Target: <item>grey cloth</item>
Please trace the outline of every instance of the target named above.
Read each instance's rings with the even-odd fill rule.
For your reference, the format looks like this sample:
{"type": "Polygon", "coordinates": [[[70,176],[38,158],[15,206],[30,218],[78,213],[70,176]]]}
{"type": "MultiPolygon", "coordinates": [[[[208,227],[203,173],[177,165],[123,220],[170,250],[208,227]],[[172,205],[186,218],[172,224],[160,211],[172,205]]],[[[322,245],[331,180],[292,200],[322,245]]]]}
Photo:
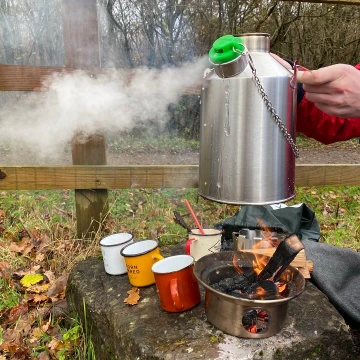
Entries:
{"type": "Polygon", "coordinates": [[[330,301],[344,318],[348,325],[354,328],[360,328],[360,253],[350,249],[341,248],[326,244],[303,239],[302,241],[304,246],[307,259],[313,261],[314,267],[311,277],[313,283],[328,297],[330,301]]]}
{"type": "Polygon", "coordinates": [[[216,228],[221,228],[223,231],[225,240],[230,240],[232,237],[232,232],[238,232],[241,228],[258,229],[262,228],[265,226],[273,231],[295,234],[301,239],[310,239],[316,241],[318,241],[320,237],[320,227],[317,221],[314,211],[304,204],[299,204],[299,205],[287,207],[279,208],[275,206],[243,206],[234,216],[223,221],[215,225],[216,228]],[[258,219],[262,220],[260,224],[258,219]]]}

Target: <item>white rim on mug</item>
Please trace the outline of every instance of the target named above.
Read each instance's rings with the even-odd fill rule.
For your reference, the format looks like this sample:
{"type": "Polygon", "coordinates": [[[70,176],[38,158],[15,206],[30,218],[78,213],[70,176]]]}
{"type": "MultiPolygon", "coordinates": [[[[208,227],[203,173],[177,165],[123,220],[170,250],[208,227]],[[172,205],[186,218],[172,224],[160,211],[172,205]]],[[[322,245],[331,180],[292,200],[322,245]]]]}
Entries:
{"type": "Polygon", "coordinates": [[[133,234],[129,233],[115,233],[102,238],[99,242],[101,246],[106,247],[118,246],[119,245],[125,244],[133,240],[133,234]]]}
{"type": "Polygon", "coordinates": [[[152,271],[157,274],[166,274],[176,272],[184,269],[190,266],[195,262],[194,258],[190,255],[174,255],[176,256],[171,256],[160,260],[152,266],[152,271]]]}
{"type": "Polygon", "coordinates": [[[203,229],[205,233],[206,234],[202,234],[199,229],[191,229],[191,232],[189,232],[193,235],[200,236],[208,236],[221,235],[222,233],[222,231],[217,229],[203,229]]]}
{"type": "Polygon", "coordinates": [[[144,240],[140,240],[127,245],[120,251],[121,255],[125,257],[133,257],[146,254],[152,251],[158,247],[158,242],[155,240],[146,239],[144,240]]]}

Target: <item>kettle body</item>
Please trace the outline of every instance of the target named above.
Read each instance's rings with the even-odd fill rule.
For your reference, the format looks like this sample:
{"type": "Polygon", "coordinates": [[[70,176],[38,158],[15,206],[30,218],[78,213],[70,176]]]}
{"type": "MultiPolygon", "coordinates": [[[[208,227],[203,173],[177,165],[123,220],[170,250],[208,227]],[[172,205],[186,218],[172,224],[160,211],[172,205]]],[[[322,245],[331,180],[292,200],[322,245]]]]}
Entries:
{"type": "Polygon", "coordinates": [[[284,202],[295,196],[295,154],[292,146],[274,119],[274,112],[281,121],[295,144],[296,126],[296,83],[294,87],[294,74],[277,61],[270,53],[270,35],[261,33],[240,34],[247,51],[246,55],[226,63],[214,64],[213,68],[206,71],[203,80],[201,94],[199,183],[198,194],[209,200],[230,204],[261,205],[284,202]],[[244,56],[252,62],[244,61],[244,56]]]}

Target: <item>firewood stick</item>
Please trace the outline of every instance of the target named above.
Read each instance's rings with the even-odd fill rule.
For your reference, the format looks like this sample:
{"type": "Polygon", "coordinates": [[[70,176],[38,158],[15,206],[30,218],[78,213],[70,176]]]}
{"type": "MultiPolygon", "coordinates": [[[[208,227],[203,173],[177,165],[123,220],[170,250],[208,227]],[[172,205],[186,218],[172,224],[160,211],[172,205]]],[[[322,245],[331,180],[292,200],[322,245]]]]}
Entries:
{"type": "Polygon", "coordinates": [[[273,256],[269,258],[269,260],[265,266],[258,275],[259,280],[266,280],[272,278],[275,282],[295,258],[300,251],[304,249],[303,245],[299,239],[296,234],[291,234],[282,241],[279,244],[276,248],[273,256]]]}
{"type": "MultiPolygon", "coordinates": [[[[305,251],[301,250],[292,262],[291,265],[295,267],[306,267],[306,258],[305,251]]],[[[245,252],[250,252],[254,254],[259,254],[270,257],[273,256],[274,252],[275,252],[275,248],[268,248],[264,249],[253,249],[241,250],[245,252]]]]}
{"type": "MultiPolygon", "coordinates": [[[[290,265],[297,268],[307,268],[310,273],[313,271],[313,263],[311,260],[307,260],[305,250],[301,250],[297,255],[290,265]]],[[[255,254],[259,254],[271,257],[273,255],[275,251],[275,247],[271,248],[259,249],[251,249],[241,250],[245,252],[250,252],[255,254]]]]}
{"type": "Polygon", "coordinates": [[[300,267],[299,266],[298,270],[304,277],[306,279],[310,279],[311,275],[310,276],[310,272],[308,268],[300,267]]]}
{"type": "Polygon", "coordinates": [[[306,263],[306,268],[309,270],[310,274],[313,270],[314,266],[312,261],[311,260],[307,260],[306,263]]]}

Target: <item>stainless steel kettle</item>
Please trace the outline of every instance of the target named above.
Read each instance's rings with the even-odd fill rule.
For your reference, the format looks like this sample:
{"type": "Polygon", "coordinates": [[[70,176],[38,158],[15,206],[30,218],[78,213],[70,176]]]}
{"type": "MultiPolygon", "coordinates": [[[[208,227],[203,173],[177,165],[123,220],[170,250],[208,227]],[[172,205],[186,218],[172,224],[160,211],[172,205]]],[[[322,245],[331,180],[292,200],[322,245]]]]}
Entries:
{"type": "Polygon", "coordinates": [[[295,158],[299,154],[295,143],[296,107],[296,67],[291,72],[270,55],[270,35],[262,33],[247,33],[236,37],[229,35],[219,38],[214,44],[208,55],[214,67],[205,71],[201,95],[199,186],[198,193],[204,198],[222,203],[235,204],[260,205],[284,202],[295,196],[295,158]]]}

